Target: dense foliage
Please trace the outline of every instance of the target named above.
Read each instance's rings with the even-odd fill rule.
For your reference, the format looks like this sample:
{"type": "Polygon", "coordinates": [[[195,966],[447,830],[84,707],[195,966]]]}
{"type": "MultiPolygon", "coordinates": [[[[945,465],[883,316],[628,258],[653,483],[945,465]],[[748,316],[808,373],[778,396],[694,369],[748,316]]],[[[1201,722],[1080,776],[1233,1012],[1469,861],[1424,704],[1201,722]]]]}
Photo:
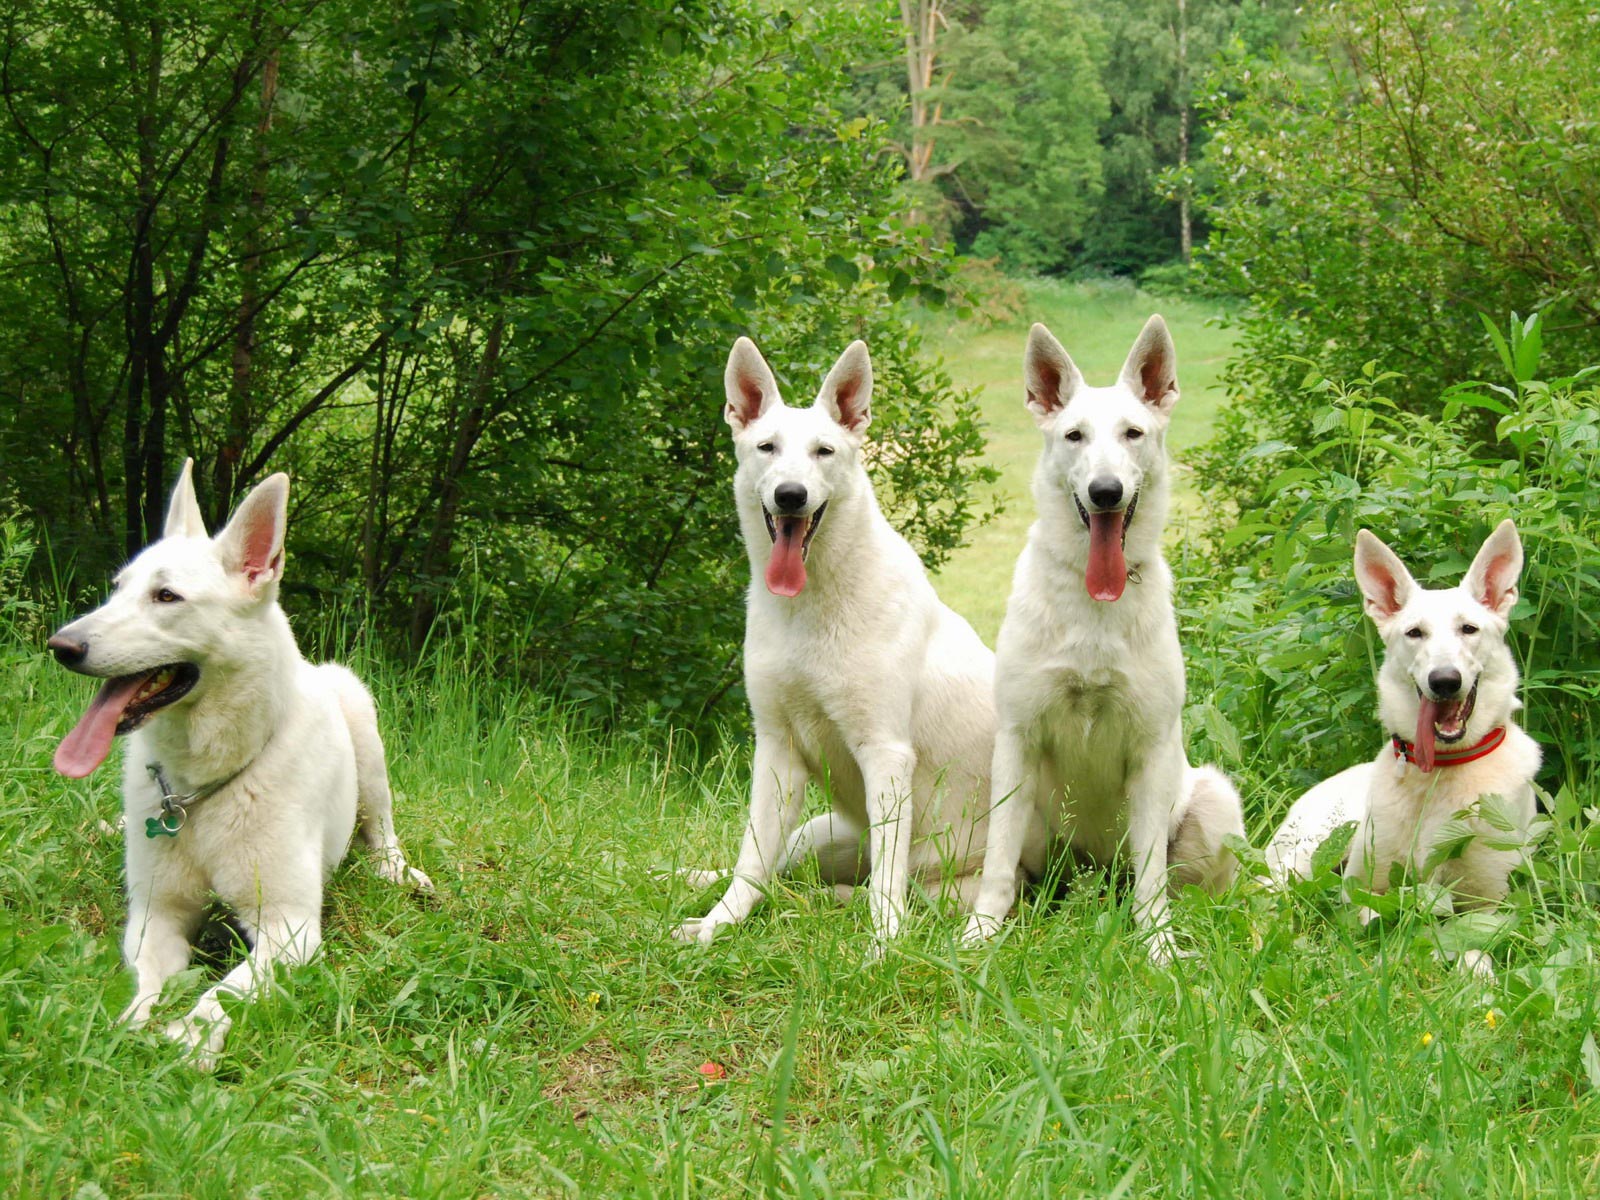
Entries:
{"type": "Polygon", "coordinates": [[[876,471],[898,522],[935,562],[973,516],[968,490],[981,442],[966,401],[924,363],[898,301],[939,298],[940,265],[893,219],[895,178],[881,123],[840,115],[850,63],[893,50],[893,23],[846,7],[798,16],[752,0],[625,3],[348,3],[70,3],[24,0],[0,16],[0,176],[0,474],[8,502],[26,507],[61,558],[76,557],[90,579],[152,535],[182,456],[194,455],[210,517],[219,520],[242,490],[274,469],[294,475],[291,586],[345,597],[415,646],[465,603],[506,605],[522,614],[522,637],[498,649],[507,666],[559,673],[575,697],[649,691],[659,705],[694,716],[728,689],[744,571],[727,492],[720,368],[735,335],[753,333],[801,401],[850,337],[867,337],[877,358],[876,471]]]}
{"type": "Polygon", "coordinates": [[[1504,384],[1470,384],[1439,390],[1431,416],[1410,411],[1395,398],[1416,383],[1372,366],[1341,383],[1311,369],[1293,401],[1314,434],[1304,442],[1262,441],[1247,453],[1253,484],[1215,518],[1213,554],[1191,557],[1188,567],[1207,582],[1190,589],[1190,618],[1202,636],[1189,646],[1194,728],[1229,760],[1271,753],[1280,785],[1297,790],[1374,752],[1372,676],[1383,651],[1356,594],[1351,561],[1355,532],[1368,527],[1391,545],[1425,586],[1451,586],[1458,582],[1487,533],[1503,518],[1514,517],[1527,557],[1511,637],[1523,670],[1526,708],[1520,719],[1545,749],[1541,781],[1576,815],[1574,795],[1587,794],[1600,741],[1600,699],[1592,684],[1600,669],[1600,511],[1591,499],[1600,480],[1600,394],[1593,368],[1576,376],[1540,380],[1541,327],[1536,317],[1491,340],[1503,354],[1504,384]]]}
{"type": "Polygon", "coordinates": [[[1444,387],[1461,379],[1486,376],[1497,364],[1478,317],[1542,311],[1557,331],[1546,361],[1557,375],[1600,358],[1600,266],[1595,240],[1600,211],[1600,43],[1592,4],[1575,0],[1489,0],[1465,5],[1443,0],[1353,0],[1316,8],[1298,62],[1237,60],[1223,73],[1210,107],[1216,135],[1207,151],[1214,229],[1208,256],[1215,281],[1248,297],[1254,307],[1242,324],[1244,350],[1232,380],[1241,415],[1294,441],[1310,433],[1299,406],[1284,403],[1301,369],[1284,356],[1312,356],[1335,378],[1353,378],[1370,359],[1400,373],[1389,388],[1404,407],[1438,414],[1444,387]]]}

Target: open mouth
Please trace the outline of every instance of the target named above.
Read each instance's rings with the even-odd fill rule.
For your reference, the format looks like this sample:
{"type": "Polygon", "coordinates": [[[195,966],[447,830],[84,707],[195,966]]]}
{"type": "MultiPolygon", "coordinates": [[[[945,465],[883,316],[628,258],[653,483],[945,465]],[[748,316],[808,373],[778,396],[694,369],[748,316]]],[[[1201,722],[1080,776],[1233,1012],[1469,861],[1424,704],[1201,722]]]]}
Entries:
{"type": "Polygon", "coordinates": [[[763,514],[773,547],[766,573],[766,585],[773,594],[792,598],[802,591],[806,582],[805,564],[810,545],[823,519],[827,506],[824,501],[809,518],[802,515],[774,515],[763,506],[763,514]]]}
{"type": "Polygon", "coordinates": [[[1108,510],[1091,514],[1074,491],[1073,498],[1084,527],[1092,532],[1094,528],[1090,515],[1097,517],[1121,517],[1118,527],[1121,543],[1125,546],[1127,528],[1131,523],[1137,507],[1139,493],[1135,493],[1123,510],[1108,510]]]}
{"type": "Polygon", "coordinates": [[[159,710],[180,700],[192,690],[200,676],[199,668],[191,663],[178,662],[159,666],[146,671],[109,678],[104,683],[77,724],[58,745],[54,759],[56,770],[69,777],[80,778],[92,772],[107,757],[113,737],[136,730],[159,710]]]}
{"type": "Polygon", "coordinates": [[[1136,491],[1123,509],[1090,512],[1073,491],[1073,496],[1080,518],[1089,533],[1090,544],[1086,575],[1086,587],[1093,600],[1114,601],[1120,598],[1126,587],[1128,571],[1124,553],[1127,531],[1136,511],[1139,495],[1136,491]]]}
{"type": "Polygon", "coordinates": [[[1465,735],[1467,725],[1475,706],[1477,685],[1475,684],[1465,697],[1452,700],[1438,701],[1429,698],[1419,686],[1417,690],[1420,703],[1419,726],[1423,719],[1429,720],[1434,737],[1439,741],[1447,743],[1459,742],[1465,735]]]}

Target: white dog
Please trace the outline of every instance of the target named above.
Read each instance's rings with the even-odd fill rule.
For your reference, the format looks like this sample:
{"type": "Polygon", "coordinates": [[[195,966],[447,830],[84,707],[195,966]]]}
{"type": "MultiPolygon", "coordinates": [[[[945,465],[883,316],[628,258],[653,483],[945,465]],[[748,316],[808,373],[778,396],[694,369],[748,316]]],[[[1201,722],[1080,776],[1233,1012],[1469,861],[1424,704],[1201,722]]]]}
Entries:
{"type": "Polygon", "coordinates": [[[1159,547],[1169,503],[1164,435],[1178,395],[1174,347],[1162,318],[1154,315],[1141,331],[1113,387],[1089,388],[1065,350],[1043,325],[1032,326],[1024,362],[1026,403],[1044,437],[1033,488],[1039,514],[1018,563],[996,654],[998,728],[993,765],[993,805],[981,886],[964,938],[971,944],[996,931],[1016,899],[1019,866],[1036,879],[1058,845],[1098,863],[1109,863],[1125,844],[1133,862],[1135,919],[1151,932],[1151,957],[1164,963],[1174,952],[1166,921],[1169,863],[1174,887],[1191,881],[1216,891],[1227,884],[1238,866],[1223,837],[1244,834],[1239,796],[1220,771],[1188,766],[1180,722],[1186,683],[1171,598],[1172,579],[1159,547]]]}
{"type": "Polygon", "coordinates": [[[114,594],[101,608],[62,627],[47,643],[60,662],[77,672],[107,680],[75,728],[59,743],[55,769],[72,779],[86,776],[104,761],[117,734],[129,734],[124,759],[124,813],[129,917],[123,952],[136,977],[136,993],[120,1019],[134,1026],[147,1022],[166,982],[189,964],[193,939],[213,895],[226,903],[245,930],[253,951],[166,1031],[189,1047],[202,1067],[214,1064],[231,1021],[220,1002],[224,993],[251,999],[269,983],[274,963],[295,966],[319,948],[323,883],[346,852],[359,809],[362,832],[385,879],[431,889],[427,876],[407,866],[393,828],[384,753],[371,697],[353,674],[338,665],[311,666],[302,658],[276,598],[283,565],[288,478],[277,473],[252,490],[215,540],[207,537],[186,463],[171,500],[163,539],[148,547],[118,574],[114,594]]]}
{"type": "MultiPolygon", "coordinates": [[[[1514,722],[1518,673],[1505,639],[1524,556],[1512,521],[1506,519],[1488,536],[1459,587],[1432,590],[1420,588],[1392,550],[1365,529],[1357,535],[1354,569],[1366,610],[1386,645],[1378,680],[1379,718],[1391,741],[1373,762],[1353,767],[1317,785],[1297,800],[1266,851],[1267,868],[1279,882],[1311,875],[1311,858],[1322,841],[1343,822],[1357,822],[1345,872],[1347,883],[1377,894],[1388,890],[1391,867],[1400,862],[1420,876],[1432,857],[1431,880],[1445,887],[1445,912],[1494,905],[1504,897],[1520,852],[1506,845],[1520,841],[1535,812],[1532,781],[1541,761],[1539,746],[1514,722]],[[1445,828],[1462,813],[1472,837],[1454,858],[1444,856],[1441,843],[1460,831],[1445,828]],[[1479,800],[1496,794],[1515,829],[1485,819],[1479,800]]],[[[1488,957],[1478,950],[1462,954],[1462,965],[1480,975],[1493,975],[1488,957]]]]}
{"type": "MultiPolygon", "coordinates": [[[[815,854],[825,881],[841,886],[867,882],[878,953],[900,926],[911,877],[933,891],[946,884],[970,902],[971,876],[981,859],[993,734],[992,655],[965,621],[939,601],[914,551],[881,515],[863,462],[865,433],[870,419],[871,365],[865,344],[853,342],[827,376],[813,406],[792,409],[781,400],[776,379],[751,340],[740,338],[726,368],[726,418],[733,431],[736,456],[735,497],[753,577],[748,596],[744,664],[756,735],[749,821],[729,886],[709,915],[681,924],[675,936],[704,942],[751,912],[769,881],[805,855],[815,854]],[[807,780],[826,781],[833,810],[796,828],[807,780]]],[[[687,872],[700,883],[718,876],[712,872],[687,872]]]]}

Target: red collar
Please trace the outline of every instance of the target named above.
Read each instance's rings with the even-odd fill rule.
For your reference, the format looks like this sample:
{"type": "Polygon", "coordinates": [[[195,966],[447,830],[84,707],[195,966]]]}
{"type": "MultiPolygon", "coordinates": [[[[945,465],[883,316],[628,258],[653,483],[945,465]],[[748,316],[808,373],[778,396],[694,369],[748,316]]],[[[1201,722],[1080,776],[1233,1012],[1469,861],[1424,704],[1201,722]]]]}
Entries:
{"type": "MultiPolygon", "coordinates": [[[[1507,735],[1507,727],[1501,726],[1491,730],[1474,745],[1453,750],[1435,750],[1433,767],[1457,766],[1486,757],[1503,743],[1507,735]]],[[[1392,739],[1392,746],[1397,757],[1411,763],[1416,764],[1413,744],[1395,735],[1392,739]]]]}

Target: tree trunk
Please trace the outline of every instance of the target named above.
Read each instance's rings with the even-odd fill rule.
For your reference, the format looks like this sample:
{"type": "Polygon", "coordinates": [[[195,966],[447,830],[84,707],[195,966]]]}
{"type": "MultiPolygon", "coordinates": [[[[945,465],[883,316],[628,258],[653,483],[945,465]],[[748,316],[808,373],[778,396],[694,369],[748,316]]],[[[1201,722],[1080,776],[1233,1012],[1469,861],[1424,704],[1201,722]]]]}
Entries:
{"type": "Polygon", "coordinates": [[[261,236],[270,159],[268,143],[278,85],[279,55],[275,50],[264,61],[262,69],[260,113],[256,129],[257,139],[247,206],[248,221],[240,265],[241,284],[232,360],[228,416],[222,443],[218,448],[213,474],[212,521],[219,526],[225,521],[233,503],[239,465],[242,460],[252,424],[253,377],[256,342],[256,317],[260,302],[259,277],[262,257],[261,236]]]}
{"type": "Polygon", "coordinates": [[[1177,0],[1177,97],[1179,110],[1180,226],[1180,253],[1185,266],[1192,261],[1192,229],[1190,187],[1188,176],[1190,132],[1190,102],[1187,65],[1187,0],[1177,0]]]}

